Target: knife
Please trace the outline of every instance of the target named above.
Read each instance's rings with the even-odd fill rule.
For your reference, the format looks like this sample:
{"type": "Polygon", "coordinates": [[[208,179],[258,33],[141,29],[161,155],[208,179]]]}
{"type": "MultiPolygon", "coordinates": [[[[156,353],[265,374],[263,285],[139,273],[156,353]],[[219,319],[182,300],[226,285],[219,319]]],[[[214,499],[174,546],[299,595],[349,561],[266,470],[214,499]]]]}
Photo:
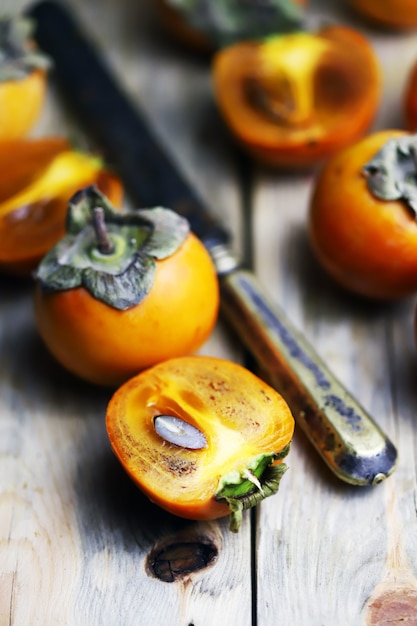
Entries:
{"type": "Polygon", "coordinates": [[[231,252],[229,232],[214,216],[171,161],[150,128],[144,114],[131,102],[73,15],[65,8],[52,0],[44,0],[30,7],[26,14],[35,21],[35,39],[40,48],[52,58],[55,78],[61,90],[84,126],[94,138],[108,163],[112,165],[123,181],[132,200],[140,206],[167,206],[177,211],[189,220],[191,229],[202,241],[210,253],[218,272],[221,295],[221,312],[253,355],[270,382],[287,401],[298,424],[328,466],[341,480],[354,485],[376,485],[394,472],[397,461],[397,450],[381,428],[335,377],[302,335],[291,323],[283,311],[265,292],[252,272],[242,267],[231,252]]]}

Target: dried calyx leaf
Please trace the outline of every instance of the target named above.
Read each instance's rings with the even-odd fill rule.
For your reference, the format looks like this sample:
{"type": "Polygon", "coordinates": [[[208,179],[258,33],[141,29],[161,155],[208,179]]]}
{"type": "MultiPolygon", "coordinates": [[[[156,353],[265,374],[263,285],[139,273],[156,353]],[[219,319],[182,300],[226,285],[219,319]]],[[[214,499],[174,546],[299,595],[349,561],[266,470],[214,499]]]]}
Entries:
{"type": "Polygon", "coordinates": [[[239,0],[166,0],[172,7],[181,12],[190,25],[205,34],[217,45],[222,46],[243,39],[263,37],[269,34],[279,32],[289,32],[300,29],[303,12],[302,6],[292,0],[247,0],[243,2],[239,0]]]}
{"type": "Polygon", "coordinates": [[[403,200],[416,219],[417,215],[417,135],[409,135],[389,140],[375,156],[361,169],[366,177],[368,189],[378,199],[387,201],[398,200],[403,200]]]}
{"type": "Polygon", "coordinates": [[[189,225],[187,221],[169,209],[160,207],[124,212],[115,210],[104,195],[96,187],[90,186],[77,193],[70,201],[67,216],[67,235],[56,244],[41,261],[35,276],[44,290],[52,292],[66,290],[83,286],[95,298],[119,310],[125,310],[140,303],[150,291],[153,284],[157,259],[163,259],[175,253],[189,235],[189,225]],[[109,246],[103,246],[103,227],[108,241],[109,246]]]}
{"type": "Polygon", "coordinates": [[[17,80],[25,78],[31,72],[36,69],[48,69],[51,64],[49,57],[42,53],[35,50],[31,44],[31,36],[34,30],[35,23],[31,20],[26,18],[22,18],[0,17],[0,81],[17,80]]]}
{"type": "Polygon", "coordinates": [[[238,532],[241,525],[243,511],[255,506],[264,499],[274,494],[278,491],[281,478],[288,468],[286,464],[282,463],[274,464],[278,461],[286,457],[290,449],[290,443],[279,453],[262,454],[253,458],[242,471],[234,471],[227,474],[221,479],[215,496],[217,500],[227,502],[231,512],[229,527],[231,531],[238,532]]]}

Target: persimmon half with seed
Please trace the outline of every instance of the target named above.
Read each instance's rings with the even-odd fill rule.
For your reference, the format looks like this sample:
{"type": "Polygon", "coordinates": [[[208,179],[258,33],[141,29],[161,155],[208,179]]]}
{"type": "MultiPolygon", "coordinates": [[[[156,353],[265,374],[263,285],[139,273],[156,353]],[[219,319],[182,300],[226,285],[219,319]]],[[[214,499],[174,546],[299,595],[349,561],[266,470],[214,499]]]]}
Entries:
{"type": "Polygon", "coordinates": [[[64,235],[68,201],[78,189],[95,183],[116,207],[122,203],[123,188],[119,179],[110,171],[105,168],[101,160],[92,155],[73,150],[66,138],[56,137],[44,137],[39,139],[19,139],[0,142],[0,167],[2,174],[0,181],[0,270],[6,273],[18,275],[27,275],[34,270],[41,259],[54,244],[64,235]]]}
{"type": "Polygon", "coordinates": [[[412,295],[417,288],[417,136],[398,130],[384,130],[372,134],[332,158],[324,167],[316,182],[309,209],[309,236],[312,247],[319,261],[332,277],[345,288],[360,295],[377,299],[392,299],[412,295]]]}
{"type": "Polygon", "coordinates": [[[236,532],[239,528],[243,512],[277,491],[280,479],[287,467],[282,460],[288,453],[294,430],[294,420],[286,402],[276,391],[244,367],[227,360],[206,356],[191,356],[168,360],[144,371],[121,386],[110,400],[106,415],[106,427],[113,450],[128,474],[151,501],[174,515],[195,520],[213,519],[231,515],[230,528],[236,532]]]}
{"type": "Polygon", "coordinates": [[[374,119],[380,99],[381,77],[379,62],[368,40],[355,30],[344,26],[329,26],[315,33],[300,32],[249,42],[241,42],[225,48],[215,55],[212,69],[215,98],[226,123],[240,143],[253,157],[269,165],[286,168],[309,166],[332,155],[364,134],[374,119]]]}
{"type": "Polygon", "coordinates": [[[216,322],[219,304],[218,279],[212,259],[201,241],[190,231],[188,221],[168,209],[161,207],[134,210],[116,211],[107,198],[94,187],[88,187],[76,194],[70,202],[67,218],[67,233],[44,257],[36,270],[35,315],[39,333],[53,356],[67,369],[81,378],[100,385],[117,386],[143,369],[169,358],[195,352],[209,336],[216,322]]]}

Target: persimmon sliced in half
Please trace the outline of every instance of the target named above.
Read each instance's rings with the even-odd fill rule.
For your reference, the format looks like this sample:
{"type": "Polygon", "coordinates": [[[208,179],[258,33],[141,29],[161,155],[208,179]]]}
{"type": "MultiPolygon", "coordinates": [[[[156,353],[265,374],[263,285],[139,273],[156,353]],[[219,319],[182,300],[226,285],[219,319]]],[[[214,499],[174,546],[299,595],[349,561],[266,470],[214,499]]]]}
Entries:
{"type": "Polygon", "coordinates": [[[212,69],[215,97],[226,123],[244,148],[254,157],[269,165],[286,168],[309,166],[331,155],[361,137],[373,121],[380,100],[381,74],[378,60],[368,40],[355,30],[342,26],[331,26],[314,33],[301,32],[273,37],[260,41],[242,42],[225,48],[215,56],[212,69]]]}
{"type": "Polygon", "coordinates": [[[3,16],[0,20],[0,141],[19,138],[25,136],[34,125],[41,113],[45,98],[46,91],[47,73],[49,66],[49,59],[41,52],[36,49],[32,37],[33,21],[20,17],[12,18],[3,16]]]}
{"type": "Polygon", "coordinates": [[[5,272],[17,275],[25,275],[30,273],[50,248],[64,235],[68,201],[76,191],[88,185],[95,184],[117,207],[122,203],[123,188],[121,182],[113,173],[106,169],[100,159],[92,155],[74,151],[66,139],[58,137],[47,137],[39,139],[19,139],[0,142],[0,166],[2,173],[0,184],[0,269],[5,272]]]}
{"type": "Polygon", "coordinates": [[[164,361],[129,380],[116,391],[109,403],[106,416],[107,431],[113,450],[127,473],[151,501],[174,515],[195,520],[220,518],[231,514],[230,527],[234,532],[239,529],[243,510],[250,508],[277,491],[281,477],[287,468],[282,460],[288,453],[294,429],[294,420],[286,402],[277,392],[244,367],[224,359],[205,356],[188,356],[164,361]]]}

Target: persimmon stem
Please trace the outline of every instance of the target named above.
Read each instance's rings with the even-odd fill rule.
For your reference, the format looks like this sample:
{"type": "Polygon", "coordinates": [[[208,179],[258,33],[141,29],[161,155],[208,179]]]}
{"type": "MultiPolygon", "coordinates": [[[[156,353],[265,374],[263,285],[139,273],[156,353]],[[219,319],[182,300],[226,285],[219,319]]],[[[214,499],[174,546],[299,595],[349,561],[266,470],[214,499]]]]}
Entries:
{"type": "Polygon", "coordinates": [[[102,207],[95,207],[93,210],[93,225],[98,245],[99,253],[106,255],[111,255],[114,251],[114,246],[109,237],[106,227],[104,216],[104,211],[102,207]]]}

